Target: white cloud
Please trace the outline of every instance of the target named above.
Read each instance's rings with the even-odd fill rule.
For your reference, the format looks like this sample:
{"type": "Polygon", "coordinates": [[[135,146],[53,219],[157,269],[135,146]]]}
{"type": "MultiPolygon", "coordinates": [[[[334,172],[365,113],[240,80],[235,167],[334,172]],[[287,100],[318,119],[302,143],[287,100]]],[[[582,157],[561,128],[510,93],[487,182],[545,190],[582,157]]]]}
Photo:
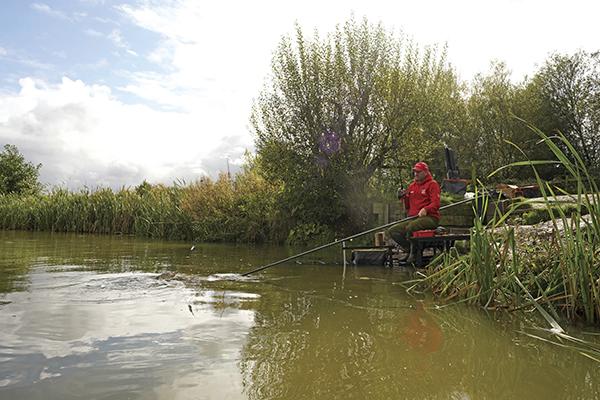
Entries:
{"type": "MultiPolygon", "coordinates": [[[[560,1],[551,1],[541,10],[535,1],[525,0],[483,2],[475,0],[403,2],[349,0],[326,2],[320,0],[286,3],[272,1],[234,2],[201,2],[193,0],[172,1],[140,1],[116,7],[135,25],[159,34],[161,38],[154,49],[145,55],[148,60],[163,69],[164,73],[131,71],[131,80],[120,88],[157,104],[190,111],[206,112],[205,106],[218,109],[223,119],[237,119],[237,127],[246,125],[252,99],[257,96],[269,72],[272,54],[282,35],[293,34],[296,20],[309,35],[315,27],[324,35],[354,14],[358,21],[365,15],[373,23],[381,21],[389,28],[404,32],[420,45],[447,44],[449,59],[464,79],[471,79],[475,73],[488,71],[490,62],[495,59],[505,60],[518,79],[533,71],[562,40],[564,30],[558,30],[548,22],[563,14],[567,16],[575,13],[574,8],[591,8],[588,0],[573,0],[577,4],[565,6],[560,1]]],[[[571,35],[581,41],[581,47],[596,45],[593,38],[600,36],[599,25],[587,16],[579,16],[590,21],[571,28],[571,35]]],[[[591,10],[585,15],[596,15],[591,10]]]]}
{"type": "MultiPolygon", "coordinates": [[[[104,184],[115,186],[135,184],[146,178],[167,183],[178,177],[189,178],[203,171],[214,175],[226,168],[226,154],[237,164],[244,149],[252,147],[252,139],[247,127],[252,99],[257,96],[269,72],[272,54],[282,35],[293,34],[296,20],[309,35],[315,27],[324,35],[354,14],[358,21],[365,15],[371,22],[383,22],[386,27],[404,31],[419,44],[448,44],[448,57],[464,79],[470,79],[475,73],[487,71],[491,59],[505,60],[518,78],[535,70],[551,51],[596,50],[600,27],[596,22],[599,5],[589,0],[573,0],[569,4],[556,0],[550,0],[541,7],[533,0],[492,1],[464,0],[428,0],[421,2],[370,0],[281,2],[260,0],[253,1],[133,0],[116,8],[124,18],[105,19],[90,13],[86,19],[106,23],[103,34],[87,26],[86,35],[105,37],[117,46],[119,55],[137,55],[140,48],[148,48],[143,35],[128,36],[127,22],[157,34],[160,39],[142,55],[153,68],[121,70],[119,87],[100,86],[65,78],[58,85],[22,78],[20,93],[0,96],[0,142],[14,142],[35,162],[43,162],[42,175],[50,183],[66,182],[69,186],[104,184]],[[145,105],[126,104],[115,98],[124,93],[146,100],[145,105]]],[[[0,56],[22,64],[44,68],[48,66],[0,47],[0,56]]],[[[33,3],[32,9],[59,18],[75,20],[43,3],[33,3]]],[[[98,54],[96,69],[109,67],[110,54],[98,54]]],[[[80,0],[79,4],[102,5],[104,0],[80,0]]],[[[141,57],[135,60],[135,65],[144,65],[141,57]]]]}
{"type": "Polygon", "coordinates": [[[89,28],[84,30],[84,33],[89,36],[96,37],[103,37],[106,36],[102,33],[93,29],[89,28]]]}
{"type": "Polygon", "coordinates": [[[93,20],[102,23],[107,24],[111,23],[115,23],[115,21],[106,18],[98,17],[93,17],[93,20]]]}
{"type": "Polygon", "coordinates": [[[119,29],[113,29],[109,35],[108,36],[109,39],[118,47],[122,48],[126,48],[127,46],[125,42],[119,29]]]}
{"type": "Polygon", "coordinates": [[[115,46],[122,49],[129,54],[137,57],[137,53],[131,49],[129,45],[124,39],[119,29],[113,29],[109,35],[108,34],[108,39],[112,41],[115,46]]]}
{"type": "Polygon", "coordinates": [[[553,51],[573,51],[578,48],[598,50],[597,38],[600,34],[600,25],[595,21],[600,13],[600,3],[589,0],[574,0],[569,3],[558,0],[548,0],[542,8],[536,0],[485,1],[471,0],[455,0],[401,1],[373,0],[366,2],[359,0],[334,1],[308,0],[300,2],[261,1],[245,2],[228,1],[218,2],[201,2],[193,0],[172,1],[140,1],[117,8],[137,25],[161,35],[164,39],[149,58],[158,62],[168,61],[156,55],[172,54],[171,65],[179,71],[169,77],[171,82],[207,79],[229,75],[229,79],[234,79],[241,74],[254,80],[259,79],[267,73],[271,53],[281,35],[293,32],[295,20],[309,33],[316,27],[323,34],[332,31],[337,23],[342,23],[353,13],[359,21],[364,15],[372,22],[383,22],[388,28],[401,29],[421,45],[433,44],[448,45],[449,58],[465,79],[470,79],[475,73],[487,71],[491,60],[496,59],[505,60],[519,78],[531,73],[553,51]]]}
{"type": "Polygon", "coordinates": [[[52,8],[46,4],[42,3],[33,3],[30,7],[34,10],[48,15],[52,17],[53,17],[66,20],[70,20],[70,19],[64,12],[56,10],[52,8]]]}
{"type": "MultiPolygon", "coordinates": [[[[41,175],[43,181],[52,185],[61,184],[74,188],[86,185],[92,187],[100,185],[116,187],[139,184],[144,178],[154,182],[172,183],[178,177],[190,181],[210,171],[215,175],[221,155],[219,150],[225,146],[232,149],[238,158],[250,144],[239,136],[224,138],[214,135],[204,119],[195,115],[176,112],[158,111],[142,105],[128,105],[116,100],[107,86],[86,85],[82,82],[64,78],[60,84],[51,85],[28,78],[20,80],[20,93],[0,96],[0,142],[16,144],[29,161],[43,164],[41,175]]],[[[221,170],[225,170],[225,162],[222,162],[221,170]]]]}
{"type": "MultiPolygon", "coordinates": [[[[22,50],[7,49],[0,47],[0,56],[11,62],[23,65],[29,67],[41,70],[47,70],[52,68],[54,66],[52,64],[41,62],[36,59],[31,57],[26,53],[22,50]]],[[[53,55],[59,56],[61,53],[56,53],[53,55]]]]}
{"type": "Polygon", "coordinates": [[[106,0],[80,0],[80,2],[85,4],[97,6],[95,5],[104,5],[105,1],[106,0]]]}

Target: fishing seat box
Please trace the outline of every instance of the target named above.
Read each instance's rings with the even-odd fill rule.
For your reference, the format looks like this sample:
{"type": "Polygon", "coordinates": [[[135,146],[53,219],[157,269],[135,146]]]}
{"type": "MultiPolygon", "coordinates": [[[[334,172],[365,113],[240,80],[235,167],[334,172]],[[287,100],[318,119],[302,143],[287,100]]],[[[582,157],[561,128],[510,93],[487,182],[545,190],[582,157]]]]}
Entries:
{"type": "Polygon", "coordinates": [[[418,230],[420,231],[415,231],[412,233],[412,237],[414,238],[418,238],[433,237],[435,234],[435,230],[418,230]]]}
{"type": "Polygon", "coordinates": [[[439,250],[441,252],[449,250],[453,246],[454,247],[456,240],[467,240],[470,238],[470,234],[465,232],[461,233],[454,233],[448,232],[444,227],[438,227],[438,231],[436,235],[436,230],[428,230],[414,231],[410,240],[416,252],[416,260],[415,265],[419,267],[423,266],[428,260],[424,259],[423,254],[423,250],[428,249],[432,249],[435,257],[439,250]]]}

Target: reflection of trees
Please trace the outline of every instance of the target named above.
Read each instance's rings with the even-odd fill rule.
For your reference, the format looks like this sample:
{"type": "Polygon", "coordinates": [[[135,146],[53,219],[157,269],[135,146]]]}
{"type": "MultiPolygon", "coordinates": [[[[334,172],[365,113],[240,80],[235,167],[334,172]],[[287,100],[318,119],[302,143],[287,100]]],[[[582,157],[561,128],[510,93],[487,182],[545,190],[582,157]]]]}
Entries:
{"type": "Polygon", "coordinates": [[[0,232],[0,294],[23,290],[27,285],[27,275],[32,264],[33,258],[30,251],[26,250],[25,247],[31,247],[35,248],[36,243],[29,243],[25,246],[19,241],[20,237],[14,232],[0,232]]]}
{"type": "MultiPolygon", "coordinates": [[[[246,394],[251,399],[301,399],[332,398],[357,399],[426,398],[433,399],[464,398],[593,398],[600,388],[599,382],[591,382],[585,374],[595,374],[597,365],[573,352],[558,350],[527,340],[512,327],[503,332],[500,324],[480,318],[472,320],[468,314],[462,315],[454,309],[427,313],[430,321],[437,321],[445,337],[441,348],[428,352],[419,347],[413,347],[405,335],[408,323],[416,310],[388,307],[398,301],[389,293],[372,293],[358,305],[335,301],[343,292],[334,295],[332,299],[295,292],[272,292],[264,294],[257,306],[255,322],[242,353],[240,365],[246,394]]],[[[478,313],[472,309],[467,313],[478,313]]]]}

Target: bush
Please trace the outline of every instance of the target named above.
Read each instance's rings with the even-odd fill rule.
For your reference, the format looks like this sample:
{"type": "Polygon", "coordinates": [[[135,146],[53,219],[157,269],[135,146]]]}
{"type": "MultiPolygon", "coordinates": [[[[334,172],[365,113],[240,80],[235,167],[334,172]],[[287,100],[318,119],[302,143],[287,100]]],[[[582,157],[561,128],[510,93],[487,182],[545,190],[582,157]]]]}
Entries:
{"type": "Polygon", "coordinates": [[[292,245],[314,245],[327,243],[333,241],[335,235],[329,227],[323,225],[312,223],[300,224],[290,230],[287,240],[287,244],[292,245]]]}
{"type": "Polygon", "coordinates": [[[41,186],[38,180],[41,164],[35,165],[26,161],[15,145],[6,144],[3,151],[0,154],[0,194],[32,194],[37,193],[41,190],[41,186]]]}
{"type": "Polygon", "coordinates": [[[278,204],[281,190],[280,186],[268,183],[250,167],[232,179],[223,173],[215,182],[206,177],[184,189],[182,203],[182,210],[192,218],[193,233],[196,240],[203,241],[255,242],[274,241],[283,241],[286,232],[284,220],[280,215],[278,204]]]}

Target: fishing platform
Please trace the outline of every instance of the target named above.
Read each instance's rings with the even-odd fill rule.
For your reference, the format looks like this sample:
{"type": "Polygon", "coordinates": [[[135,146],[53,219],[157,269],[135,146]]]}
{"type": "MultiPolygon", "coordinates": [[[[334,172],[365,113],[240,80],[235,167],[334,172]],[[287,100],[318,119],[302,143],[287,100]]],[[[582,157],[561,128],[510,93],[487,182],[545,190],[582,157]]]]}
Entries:
{"type": "MultiPolygon", "coordinates": [[[[468,229],[460,228],[454,228],[450,229],[439,226],[436,230],[427,230],[415,231],[410,239],[411,245],[415,254],[415,260],[412,264],[417,267],[422,267],[426,265],[434,258],[440,254],[449,250],[455,246],[457,241],[470,240],[470,233],[468,229]]],[[[348,246],[345,242],[342,247],[345,264],[347,261],[347,251],[351,252],[350,263],[357,265],[379,265],[388,267],[401,266],[409,266],[405,260],[408,255],[400,250],[398,246],[385,244],[383,240],[383,232],[378,232],[375,236],[375,242],[373,245],[355,246],[348,246]]]]}

